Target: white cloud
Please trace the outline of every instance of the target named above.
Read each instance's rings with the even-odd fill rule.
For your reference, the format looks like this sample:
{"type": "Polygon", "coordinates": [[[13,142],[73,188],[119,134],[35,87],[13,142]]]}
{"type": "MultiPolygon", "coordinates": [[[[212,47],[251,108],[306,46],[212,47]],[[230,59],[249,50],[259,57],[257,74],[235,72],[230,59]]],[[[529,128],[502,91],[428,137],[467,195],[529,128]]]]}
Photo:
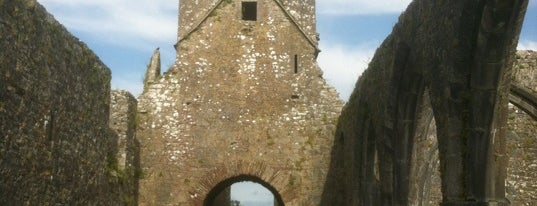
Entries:
{"type": "Polygon", "coordinates": [[[317,0],[317,8],[318,12],[322,14],[341,15],[366,15],[375,14],[398,13],[403,12],[412,0],[317,0]]]}
{"type": "Polygon", "coordinates": [[[526,40],[522,40],[518,42],[517,50],[532,50],[537,51],[537,42],[535,41],[526,40]]]}
{"type": "Polygon", "coordinates": [[[367,67],[370,60],[373,56],[375,50],[378,44],[372,43],[355,47],[350,47],[342,45],[331,45],[321,44],[320,46],[322,50],[318,58],[319,65],[324,70],[324,77],[330,85],[334,86],[339,93],[341,98],[346,101],[350,95],[358,78],[367,67]]]}
{"type": "MultiPolygon", "coordinates": [[[[113,44],[136,50],[151,51],[158,46],[162,46],[161,53],[176,53],[169,45],[175,44],[177,32],[177,14],[178,0],[172,0],[51,0],[38,0],[63,24],[71,31],[80,32],[91,36],[92,41],[100,41],[106,44],[113,44]]],[[[323,51],[319,57],[319,63],[324,71],[324,76],[331,85],[335,86],[343,99],[347,99],[353,89],[357,78],[367,66],[367,62],[372,56],[376,45],[357,48],[339,45],[327,45],[322,42],[320,47],[323,51]]],[[[317,5],[319,12],[334,15],[357,14],[371,14],[401,12],[411,0],[383,0],[377,1],[355,0],[318,0],[317,5]]],[[[140,94],[142,87],[140,77],[117,76],[124,73],[115,72],[112,82],[112,88],[119,88],[128,90],[135,95],[140,94]]],[[[167,65],[163,65],[165,70],[167,65]]]]}
{"type": "Polygon", "coordinates": [[[72,31],[76,31],[90,33],[100,40],[118,44],[133,44],[133,41],[172,42],[175,43],[177,27],[177,12],[178,2],[169,0],[93,0],[89,1],[85,0],[39,0],[59,21],[72,31]]]}
{"type": "MultiPolygon", "coordinates": [[[[175,43],[177,30],[178,0],[39,0],[59,21],[71,30],[95,34],[99,38],[108,42],[119,44],[129,44],[129,42],[142,40],[146,41],[169,42],[175,43]]],[[[411,0],[380,0],[376,1],[366,0],[317,0],[317,6],[319,13],[334,15],[359,14],[372,14],[395,13],[403,11],[411,0]]]]}
{"type": "MultiPolygon", "coordinates": [[[[88,36],[84,41],[98,42],[105,45],[117,45],[121,48],[132,49],[146,53],[148,60],[151,53],[155,48],[160,46],[163,59],[163,69],[167,69],[171,61],[175,60],[175,51],[171,45],[176,44],[178,5],[178,1],[174,0],[38,0],[48,11],[54,15],[57,20],[72,32],[84,34],[88,36]]],[[[145,70],[145,65],[120,65],[121,68],[111,68],[113,75],[111,83],[112,89],[122,89],[127,90],[137,97],[142,91],[143,70],[145,70]]],[[[121,51],[109,51],[111,56],[121,51]]]]}

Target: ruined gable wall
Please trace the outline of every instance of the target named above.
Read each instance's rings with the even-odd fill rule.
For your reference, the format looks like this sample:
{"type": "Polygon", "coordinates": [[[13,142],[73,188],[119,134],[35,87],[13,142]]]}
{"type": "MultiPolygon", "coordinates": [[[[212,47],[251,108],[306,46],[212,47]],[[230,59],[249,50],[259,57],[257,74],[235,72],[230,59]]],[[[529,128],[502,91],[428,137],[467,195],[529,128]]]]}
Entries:
{"type": "MultiPolygon", "coordinates": [[[[240,5],[243,0],[186,0],[184,1],[180,1],[179,10],[179,27],[178,31],[179,37],[178,39],[183,38],[201,22],[209,13],[209,11],[222,1],[225,4],[233,3],[238,5],[238,12],[240,12],[240,5]]],[[[315,7],[315,0],[277,0],[283,7],[300,26],[308,37],[317,42],[315,7]]],[[[264,1],[258,1],[258,4],[268,3],[264,1]]],[[[271,2],[275,0],[267,0],[271,2]]]]}
{"type": "Polygon", "coordinates": [[[0,205],[120,205],[120,198],[113,195],[114,185],[109,182],[107,159],[114,158],[115,154],[110,153],[116,140],[109,128],[110,71],[88,47],[70,34],[40,5],[34,0],[0,0],[0,163],[0,205]]]}
{"type": "Polygon", "coordinates": [[[316,42],[318,37],[316,31],[316,19],[315,4],[315,0],[279,0],[283,5],[285,10],[290,14],[292,18],[296,20],[296,22],[303,30],[308,37],[312,40],[316,42]]]}
{"type": "Polygon", "coordinates": [[[161,205],[173,202],[182,205],[199,205],[211,189],[219,182],[238,175],[253,175],[273,186],[281,194],[285,205],[318,205],[329,159],[329,147],[332,143],[334,124],[342,104],[333,88],[329,87],[322,78],[322,73],[315,61],[315,50],[273,1],[259,1],[258,22],[245,22],[240,19],[240,0],[224,4],[212,14],[202,26],[178,45],[178,62],[155,83],[146,85],[145,91],[140,98],[139,109],[141,120],[139,133],[141,143],[142,169],[147,176],[141,181],[140,201],[142,205],[161,205]],[[298,57],[298,72],[294,72],[294,54],[298,57]]]}
{"type": "MultiPolygon", "coordinates": [[[[215,5],[222,0],[184,0],[179,2],[179,25],[178,30],[179,38],[184,36],[198,25],[202,20],[215,5]]],[[[226,0],[224,1],[230,1],[226,0]]]]}

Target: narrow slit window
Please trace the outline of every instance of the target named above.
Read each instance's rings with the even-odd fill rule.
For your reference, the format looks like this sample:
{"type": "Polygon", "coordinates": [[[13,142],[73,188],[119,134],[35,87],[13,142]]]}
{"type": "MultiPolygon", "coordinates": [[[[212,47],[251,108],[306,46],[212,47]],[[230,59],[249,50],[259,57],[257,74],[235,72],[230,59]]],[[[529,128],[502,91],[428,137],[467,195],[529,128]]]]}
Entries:
{"type": "Polygon", "coordinates": [[[297,74],[298,72],[298,55],[294,55],[294,73],[297,74]]]}
{"type": "Polygon", "coordinates": [[[242,2],[242,19],[248,21],[256,21],[257,19],[257,2],[253,1],[246,1],[242,2]]]}

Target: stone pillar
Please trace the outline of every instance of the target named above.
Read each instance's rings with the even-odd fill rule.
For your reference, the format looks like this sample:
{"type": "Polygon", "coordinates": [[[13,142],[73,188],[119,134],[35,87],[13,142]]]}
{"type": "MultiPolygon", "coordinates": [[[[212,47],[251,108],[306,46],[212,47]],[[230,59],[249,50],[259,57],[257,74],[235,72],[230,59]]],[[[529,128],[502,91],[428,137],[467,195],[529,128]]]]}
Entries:
{"type": "Polygon", "coordinates": [[[154,52],[150,60],[150,62],[148,66],[144,80],[144,89],[150,84],[156,81],[160,76],[161,71],[161,67],[160,52],[158,47],[154,52]]]}
{"type": "Polygon", "coordinates": [[[117,181],[119,192],[118,190],[119,197],[124,205],[137,205],[137,204],[139,169],[139,145],[136,139],[136,121],[137,101],[131,94],[126,91],[121,91],[115,90],[111,92],[110,115],[110,127],[117,135],[117,144],[112,151],[116,154],[113,154],[114,161],[108,159],[108,164],[107,168],[117,181]]]}
{"type": "MultiPolygon", "coordinates": [[[[521,24],[528,1],[505,1],[490,1],[484,5],[479,27],[472,71],[470,75],[470,97],[468,101],[469,107],[465,110],[463,105],[459,104],[463,110],[458,111],[463,113],[460,128],[449,128],[460,131],[460,136],[458,144],[461,153],[455,154],[461,163],[456,165],[463,168],[445,168],[448,169],[455,169],[462,172],[460,176],[448,177],[459,181],[460,185],[455,185],[459,190],[458,194],[452,194],[444,195],[444,201],[441,205],[509,205],[509,201],[505,197],[505,186],[506,168],[505,145],[507,106],[510,81],[510,69],[521,24]],[[463,115],[465,111],[469,112],[468,116],[463,115]],[[462,195],[463,199],[459,197],[452,195],[462,195]]],[[[453,152],[444,157],[449,157],[453,152]]]]}

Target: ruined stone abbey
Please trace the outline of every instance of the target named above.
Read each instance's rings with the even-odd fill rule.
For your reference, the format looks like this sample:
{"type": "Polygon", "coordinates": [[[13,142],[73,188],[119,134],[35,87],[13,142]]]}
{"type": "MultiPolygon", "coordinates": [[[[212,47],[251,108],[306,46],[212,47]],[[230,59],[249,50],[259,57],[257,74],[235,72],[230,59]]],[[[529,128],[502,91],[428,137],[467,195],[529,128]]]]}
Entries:
{"type": "Polygon", "coordinates": [[[244,1],[206,0],[202,1],[180,1],[179,33],[176,64],[161,76],[158,66],[150,67],[145,79],[144,92],[140,97],[138,109],[140,122],[136,135],[140,141],[141,167],[146,175],[140,182],[140,203],[147,205],[177,204],[182,205],[213,205],[214,198],[233,183],[245,180],[254,180],[270,188],[282,205],[313,205],[320,201],[323,183],[328,171],[329,155],[336,121],[342,105],[335,90],[327,85],[322,78],[322,73],[315,60],[318,53],[313,1],[244,1]]]}
{"type": "Polygon", "coordinates": [[[110,91],[110,71],[86,45],[74,37],[34,0],[0,0],[0,205],[133,205],[226,206],[230,204],[230,185],[243,181],[251,181],[263,185],[273,193],[277,206],[346,205],[350,206],[367,205],[530,205],[537,201],[537,117],[537,53],[533,51],[515,51],[528,0],[471,0],[449,1],[414,0],[400,17],[392,32],[377,50],[368,68],[360,78],[349,101],[344,105],[333,88],[326,83],[316,60],[319,53],[314,0],[180,0],[176,64],[161,73],[159,50],[155,51],[146,72],[143,94],[137,98],[124,91],[110,91]]]}

